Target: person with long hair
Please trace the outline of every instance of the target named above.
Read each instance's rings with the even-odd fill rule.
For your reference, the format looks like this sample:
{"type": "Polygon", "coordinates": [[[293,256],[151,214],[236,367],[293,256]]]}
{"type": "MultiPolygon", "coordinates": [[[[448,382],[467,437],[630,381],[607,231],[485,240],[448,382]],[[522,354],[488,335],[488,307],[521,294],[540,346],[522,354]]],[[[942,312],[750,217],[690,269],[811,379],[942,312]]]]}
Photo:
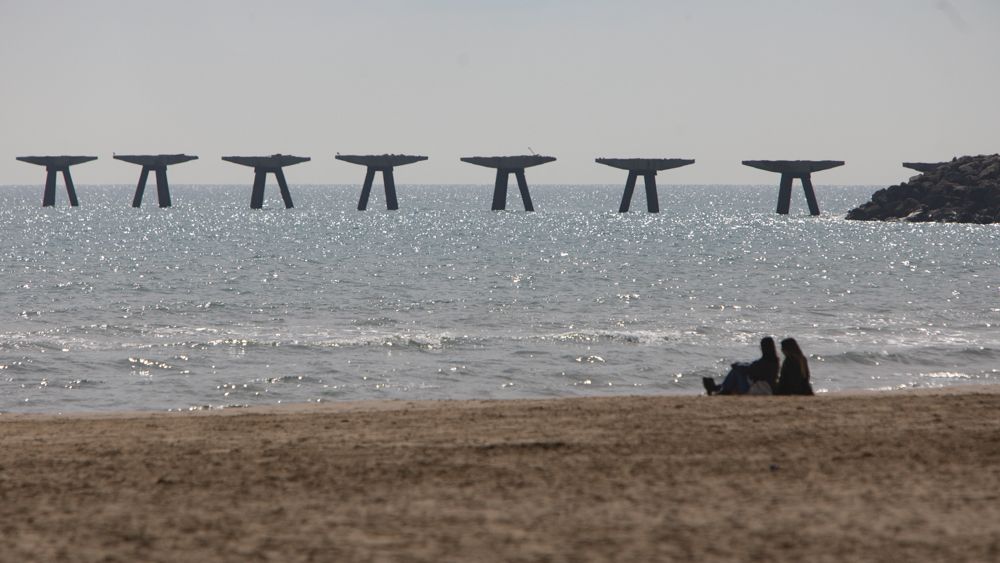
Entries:
{"type": "Polygon", "coordinates": [[[781,341],[781,349],[784,356],[778,380],[773,390],[775,395],[814,395],[810,380],[810,373],[807,361],[797,342],[794,338],[787,338],[781,341]]]}
{"type": "Polygon", "coordinates": [[[713,378],[703,376],[703,384],[708,394],[732,395],[753,394],[770,394],[776,382],[779,368],[779,360],[774,340],[770,337],[764,337],[760,342],[762,357],[751,363],[735,363],[731,365],[731,370],[724,379],[722,384],[716,384],[713,378]]]}

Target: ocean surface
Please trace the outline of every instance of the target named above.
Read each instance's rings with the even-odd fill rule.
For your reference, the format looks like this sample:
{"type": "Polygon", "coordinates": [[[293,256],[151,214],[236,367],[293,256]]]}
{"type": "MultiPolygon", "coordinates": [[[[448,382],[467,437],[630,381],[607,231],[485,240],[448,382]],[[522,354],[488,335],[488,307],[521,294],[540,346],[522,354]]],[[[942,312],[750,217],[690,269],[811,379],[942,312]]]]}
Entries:
{"type": "Polygon", "coordinates": [[[661,214],[646,214],[643,191],[637,189],[631,214],[616,213],[623,186],[532,186],[536,213],[524,213],[516,190],[511,190],[509,212],[489,212],[492,186],[399,186],[400,212],[386,212],[379,184],[367,212],[356,211],[359,186],[291,186],[296,208],[284,210],[275,186],[268,186],[264,210],[248,210],[250,186],[173,186],[173,209],[155,208],[155,189],[147,188],[145,208],[129,208],[134,186],[78,186],[81,208],[69,208],[60,183],[57,208],[40,208],[41,186],[5,186],[0,196],[0,412],[57,412],[192,409],[371,399],[496,399],[639,394],[697,394],[702,376],[721,376],[732,361],[755,359],[761,336],[796,337],[807,355],[818,391],[912,388],[1000,382],[1000,226],[853,222],[842,219],[847,210],[868,199],[878,186],[816,187],[823,216],[809,217],[797,182],[790,216],[775,215],[777,186],[660,186],[661,214]]]}

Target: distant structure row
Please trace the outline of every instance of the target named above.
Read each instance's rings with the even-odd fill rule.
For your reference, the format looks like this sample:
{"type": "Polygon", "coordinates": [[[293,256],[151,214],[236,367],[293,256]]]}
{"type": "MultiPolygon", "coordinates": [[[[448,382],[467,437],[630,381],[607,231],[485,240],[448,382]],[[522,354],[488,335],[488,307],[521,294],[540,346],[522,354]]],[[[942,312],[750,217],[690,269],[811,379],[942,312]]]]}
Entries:
{"type": "MultiPolygon", "coordinates": [[[[789,211],[793,179],[800,179],[811,215],[819,215],[820,211],[811,180],[812,173],[844,165],[844,161],[778,160],[746,160],[743,165],[781,174],[777,213],[786,215],[789,211]]],[[[462,157],[463,162],[495,169],[496,175],[491,210],[506,210],[509,175],[515,176],[525,210],[534,211],[524,169],[554,161],[555,157],[536,155],[516,155],[518,156],[462,157]]],[[[597,163],[628,171],[628,175],[619,212],[628,212],[638,177],[643,176],[648,211],[655,214],[660,211],[655,178],[658,172],[693,164],[694,160],[670,158],[596,158],[597,163]]],[[[267,174],[275,175],[285,207],[292,208],[294,203],[282,168],[309,161],[309,157],[276,154],[268,156],[225,156],[222,160],[254,168],[254,177],[250,205],[252,209],[262,208],[267,174]]],[[[405,155],[338,155],[334,158],[350,163],[365,166],[367,170],[357,210],[366,210],[376,173],[382,173],[387,209],[398,210],[398,204],[393,171],[395,167],[426,160],[427,156],[405,155]]],[[[132,203],[132,207],[140,207],[150,171],[155,174],[159,207],[170,207],[172,203],[166,174],[169,166],[199,158],[186,154],[161,155],[114,155],[115,159],[143,166],[132,203]]],[[[71,207],[79,204],[70,172],[70,166],[96,160],[96,156],[24,156],[17,160],[46,167],[47,173],[42,206],[54,206],[57,174],[62,173],[71,207]]],[[[936,168],[941,163],[904,163],[905,167],[924,172],[936,168]]]]}

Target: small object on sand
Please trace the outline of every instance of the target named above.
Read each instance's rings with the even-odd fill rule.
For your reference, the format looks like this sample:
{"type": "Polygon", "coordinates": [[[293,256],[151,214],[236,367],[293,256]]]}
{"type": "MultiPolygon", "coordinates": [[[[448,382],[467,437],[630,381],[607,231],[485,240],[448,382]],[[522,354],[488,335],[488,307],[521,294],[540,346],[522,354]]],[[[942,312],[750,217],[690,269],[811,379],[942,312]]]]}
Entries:
{"type": "Polygon", "coordinates": [[[703,385],[708,395],[712,395],[718,391],[718,387],[714,381],[711,377],[703,377],[702,379],[703,385]]]}

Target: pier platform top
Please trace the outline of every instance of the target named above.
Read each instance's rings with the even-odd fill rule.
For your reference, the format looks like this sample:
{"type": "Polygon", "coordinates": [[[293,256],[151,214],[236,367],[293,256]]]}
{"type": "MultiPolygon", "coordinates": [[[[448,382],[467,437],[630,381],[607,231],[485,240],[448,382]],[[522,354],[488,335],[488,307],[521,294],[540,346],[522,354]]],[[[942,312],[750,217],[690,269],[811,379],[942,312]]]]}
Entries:
{"type": "Polygon", "coordinates": [[[932,172],[948,162],[927,163],[923,162],[903,162],[901,166],[923,173],[932,172]]]}
{"type": "Polygon", "coordinates": [[[310,161],[311,157],[303,157],[279,154],[267,156],[223,156],[222,160],[246,166],[258,168],[280,168],[310,161]]]}
{"type": "Polygon", "coordinates": [[[472,164],[491,168],[506,169],[520,169],[539,165],[554,161],[556,157],[537,155],[516,155],[514,156],[497,156],[485,157],[481,156],[467,157],[463,157],[459,160],[472,164]]]}
{"type": "Polygon", "coordinates": [[[377,168],[388,168],[410,164],[421,161],[428,160],[427,156],[397,154],[367,155],[345,155],[337,154],[334,158],[345,162],[377,168]]]}
{"type": "Polygon", "coordinates": [[[182,154],[135,155],[121,155],[115,154],[113,158],[119,160],[139,165],[153,167],[162,167],[190,161],[198,159],[197,156],[182,154]]]}
{"type": "Polygon", "coordinates": [[[16,157],[16,160],[47,167],[64,168],[74,165],[97,160],[98,156],[69,156],[64,155],[60,156],[28,156],[16,157]]]}
{"type": "Polygon", "coordinates": [[[695,163],[695,160],[691,159],[661,158],[596,158],[595,162],[612,167],[625,170],[637,172],[654,172],[677,168],[695,163]]]}
{"type": "Polygon", "coordinates": [[[779,173],[806,174],[817,172],[845,165],[845,161],[827,160],[744,160],[741,164],[751,167],[771,172],[779,173]]]}

